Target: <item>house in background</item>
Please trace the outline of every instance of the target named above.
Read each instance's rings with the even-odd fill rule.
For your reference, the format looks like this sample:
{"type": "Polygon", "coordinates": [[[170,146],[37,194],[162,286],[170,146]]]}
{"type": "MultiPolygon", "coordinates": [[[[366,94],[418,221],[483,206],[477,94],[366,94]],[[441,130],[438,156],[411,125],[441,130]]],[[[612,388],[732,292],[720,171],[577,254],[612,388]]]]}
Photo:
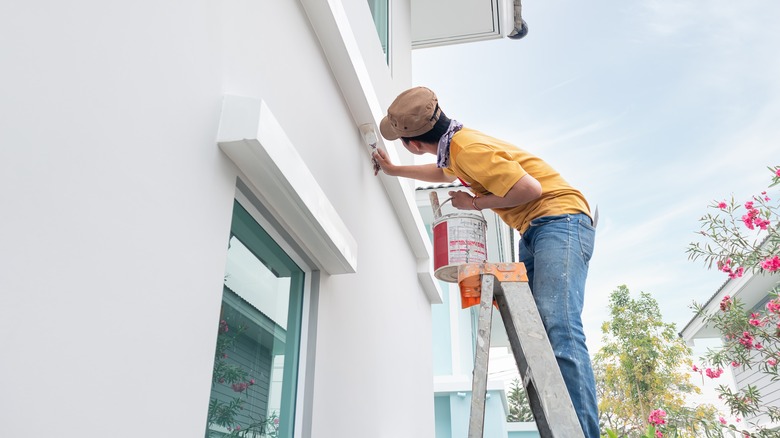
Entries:
{"type": "MultiPolygon", "coordinates": [[[[471,403],[472,379],[478,320],[478,306],[462,309],[458,284],[439,281],[443,294],[443,303],[432,308],[434,399],[436,419],[436,438],[458,438],[467,437],[471,403]]],[[[534,438],[539,436],[535,423],[507,423],[506,418],[509,412],[506,391],[507,381],[491,369],[488,377],[484,434],[484,438],[534,438]]],[[[447,221],[448,214],[453,219],[472,212],[460,212],[452,208],[446,201],[449,197],[448,191],[468,190],[459,183],[448,185],[440,185],[417,188],[416,201],[428,232],[432,237],[432,224],[447,221]],[[430,197],[431,193],[435,193],[441,205],[441,217],[437,222],[434,218],[430,197]]],[[[517,241],[516,232],[490,210],[483,210],[482,214],[487,224],[486,244],[487,248],[487,261],[495,263],[516,262],[517,241]]],[[[491,357],[502,354],[512,356],[507,335],[498,311],[494,311],[491,330],[491,357]]]]}
{"type": "MultiPolygon", "coordinates": [[[[411,86],[411,48],[503,37],[513,32],[514,4],[505,0],[370,0],[262,0],[81,2],[16,2],[0,8],[2,74],[0,78],[0,198],[3,202],[0,236],[0,319],[4,328],[0,343],[6,354],[0,365],[0,421],[7,436],[154,436],[177,437],[221,436],[237,429],[272,432],[281,437],[430,437],[435,435],[433,304],[442,303],[442,290],[431,274],[431,245],[409,183],[372,173],[366,138],[397,93],[411,86]]],[[[408,160],[393,143],[379,142],[397,162],[408,160]]]]}
{"type": "MultiPolygon", "coordinates": [[[[703,306],[705,314],[713,314],[719,311],[720,302],[727,296],[739,300],[744,304],[746,311],[753,312],[763,309],[771,298],[769,294],[780,282],[780,273],[770,274],[747,272],[741,277],[727,280],[703,306]]],[[[734,379],[730,386],[739,391],[744,389],[749,385],[755,386],[761,395],[762,403],[767,406],[774,406],[780,408],[780,381],[772,381],[771,377],[757,368],[749,369],[742,367],[735,367],[730,369],[734,379]]],[[[703,319],[697,315],[689,321],[679,334],[688,344],[693,346],[697,340],[721,338],[721,333],[713,327],[707,325],[703,319]]],[[[770,429],[780,429],[780,424],[771,422],[767,415],[757,415],[742,419],[746,427],[764,427],[770,429]]]]}

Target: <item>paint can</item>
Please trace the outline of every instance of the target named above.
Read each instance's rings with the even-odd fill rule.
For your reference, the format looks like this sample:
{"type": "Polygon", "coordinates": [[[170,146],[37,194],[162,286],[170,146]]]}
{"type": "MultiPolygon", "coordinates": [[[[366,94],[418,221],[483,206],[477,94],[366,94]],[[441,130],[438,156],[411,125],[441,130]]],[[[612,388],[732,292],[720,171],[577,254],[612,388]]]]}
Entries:
{"type": "Polygon", "coordinates": [[[487,222],[484,216],[466,212],[443,215],[433,221],[434,264],[434,276],[439,280],[452,283],[458,283],[458,266],[467,263],[485,263],[487,259],[487,249],[486,244],[487,222]]]}

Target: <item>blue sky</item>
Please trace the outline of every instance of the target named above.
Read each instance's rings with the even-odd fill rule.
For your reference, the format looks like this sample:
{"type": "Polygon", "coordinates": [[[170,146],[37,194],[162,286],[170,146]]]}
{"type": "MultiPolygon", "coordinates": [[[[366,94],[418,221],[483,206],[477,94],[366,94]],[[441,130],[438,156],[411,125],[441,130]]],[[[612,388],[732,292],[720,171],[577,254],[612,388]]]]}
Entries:
{"type": "Polygon", "coordinates": [[[445,112],[468,126],[512,142],[544,158],[587,196],[592,206],[598,205],[600,218],[596,246],[586,290],[585,327],[589,345],[594,352],[601,340],[600,326],[608,317],[608,296],[618,285],[626,284],[635,296],[642,290],[657,298],[666,322],[676,323],[678,331],[692,318],[691,302],[707,300],[726,279],[720,272],[708,271],[701,262],[688,261],[685,251],[699,227],[699,220],[711,202],[733,196],[742,201],[766,189],[771,177],[765,166],[780,164],[780,33],[776,32],[780,16],[780,2],[765,0],[750,2],[707,1],[573,2],[549,0],[523,2],[523,14],[531,31],[519,42],[505,39],[417,50],[413,54],[413,83],[434,89],[445,112]]]}

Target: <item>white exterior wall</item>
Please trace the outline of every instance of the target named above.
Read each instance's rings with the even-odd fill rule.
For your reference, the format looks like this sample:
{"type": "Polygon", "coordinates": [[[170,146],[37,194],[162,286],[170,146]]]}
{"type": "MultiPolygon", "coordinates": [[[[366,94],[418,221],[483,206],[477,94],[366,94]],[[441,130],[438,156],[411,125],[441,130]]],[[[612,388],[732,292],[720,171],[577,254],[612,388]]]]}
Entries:
{"type": "MultiPolygon", "coordinates": [[[[319,277],[315,356],[302,365],[314,380],[298,380],[312,395],[308,406],[297,406],[314,437],[431,437],[434,433],[430,305],[418,282],[418,264],[380,179],[374,177],[351,110],[323,51],[302,3],[291,1],[221,1],[54,2],[35,1],[0,4],[0,60],[0,197],[3,201],[0,232],[0,345],[4,352],[0,367],[0,423],[6,436],[202,437],[206,418],[229,229],[238,170],[216,145],[222,100],[225,93],[264,100],[357,243],[357,273],[319,277]]],[[[380,101],[385,107],[398,91],[410,85],[408,2],[394,2],[393,77],[383,60],[365,2],[343,2],[380,101]]]]}
{"type": "MultiPolygon", "coordinates": [[[[780,381],[772,381],[771,375],[756,368],[752,369],[747,369],[743,367],[732,368],[735,385],[740,390],[744,390],[750,385],[754,386],[758,391],[761,396],[761,403],[763,408],[771,407],[780,408],[780,381]]],[[[766,413],[761,415],[755,415],[744,418],[745,424],[761,426],[769,428],[776,428],[780,425],[772,422],[766,413]]],[[[751,355],[758,360],[757,354],[751,355]]],[[[760,364],[760,362],[755,363],[760,364]]]]}

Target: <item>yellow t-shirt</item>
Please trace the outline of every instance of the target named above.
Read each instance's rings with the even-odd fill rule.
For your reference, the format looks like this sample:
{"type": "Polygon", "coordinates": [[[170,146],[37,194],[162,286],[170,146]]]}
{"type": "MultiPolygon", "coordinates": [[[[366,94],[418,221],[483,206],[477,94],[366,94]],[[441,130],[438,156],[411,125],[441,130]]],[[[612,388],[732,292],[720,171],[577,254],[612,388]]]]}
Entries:
{"type": "Polygon", "coordinates": [[[509,143],[493,138],[475,130],[464,127],[455,133],[450,144],[450,167],[443,169],[446,174],[460,178],[464,183],[468,184],[473,192],[482,195],[492,194],[503,197],[518,180],[528,173],[541,183],[542,194],[538,199],[514,207],[493,209],[505,222],[521,232],[525,231],[531,220],[541,217],[565,214],[589,213],[589,206],[583,194],[568,184],[558,172],[541,159],[509,143]]]}

